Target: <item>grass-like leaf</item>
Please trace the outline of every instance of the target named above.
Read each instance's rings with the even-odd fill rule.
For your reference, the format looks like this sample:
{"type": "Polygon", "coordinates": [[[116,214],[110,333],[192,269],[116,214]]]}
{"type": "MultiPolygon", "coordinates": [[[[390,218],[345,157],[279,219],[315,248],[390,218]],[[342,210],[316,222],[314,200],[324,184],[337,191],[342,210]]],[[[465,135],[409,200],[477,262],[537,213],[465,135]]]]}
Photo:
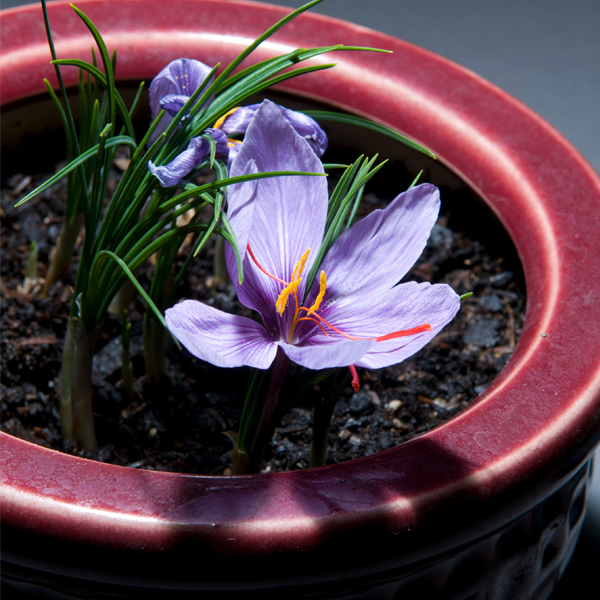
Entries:
{"type": "Polygon", "coordinates": [[[311,110],[301,111],[307,115],[318,121],[329,121],[338,122],[351,125],[356,125],[375,132],[380,133],[389,137],[430,157],[434,159],[437,157],[431,151],[414,141],[400,134],[388,127],[357,116],[328,111],[311,110]]]}
{"type": "MultiPolygon", "coordinates": [[[[131,119],[131,115],[140,97],[141,89],[138,90],[132,109],[128,109],[120,93],[115,89],[112,90],[118,111],[128,135],[135,140],[135,133],[131,119]]],[[[107,79],[105,75],[100,69],[88,62],[78,59],[59,59],[51,62],[52,64],[77,67],[85,71],[94,76],[99,83],[108,91],[107,79]]],[[[145,84],[141,81],[140,88],[145,84]]]]}
{"type": "MultiPolygon", "coordinates": [[[[23,204],[47,189],[66,175],[77,168],[91,158],[97,155],[99,145],[97,144],[91,148],[64,167],[44,183],[21,199],[15,206],[17,207],[23,204]]],[[[105,148],[111,148],[120,145],[127,145],[135,149],[137,146],[134,140],[128,136],[115,136],[106,142],[105,148]]]]}

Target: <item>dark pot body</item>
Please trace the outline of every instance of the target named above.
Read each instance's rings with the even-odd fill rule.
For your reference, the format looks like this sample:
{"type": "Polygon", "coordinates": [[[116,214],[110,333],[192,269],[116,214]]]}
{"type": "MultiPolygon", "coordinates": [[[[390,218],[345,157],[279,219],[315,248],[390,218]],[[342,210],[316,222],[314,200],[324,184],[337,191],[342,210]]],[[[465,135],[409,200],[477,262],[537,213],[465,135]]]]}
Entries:
{"type": "MultiPolygon", "coordinates": [[[[201,590],[208,597],[239,598],[254,590],[265,598],[443,598],[546,599],[571,555],[582,521],[591,455],[600,438],[600,330],[600,212],[600,182],[593,170],[557,132],[521,104],[485,81],[442,58],[395,39],[326,17],[305,15],[256,52],[257,61],[290,48],[341,43],[392,49],[394,54],[339,53],[335,70],[291,80],[282,91],[360,114],[388,124],[432,149],[438,158],[483,198],[511,235],[524,267],[528,297],[525,327],[515,353],[499,377],[470,409],[429,433],[386,452],[355,461],[304,471],[236,477],[191,476],[129,469],[68,456],[1,434],[2,569],[7,589],[46,594],[48,598],[197,598],[201,590]]],[[[83,0],[78,3],[119,54],[118,76],[125,80],[149,79],[171,60],[184,56],[223,65],[286,12],[281,9],[239,1],[171,0],[168,11],[156,0],[123,0],[83,0]]],[[[43,91],[42,79],[52,75],[38,6],[2,13],[2,104],[6,114],[23,114],[43,91]]],[[[87,58],[91,40],[66,2],[48,6],[59,55],[87,58]]],[[[35,124],[17,118],[10,132],[18,137],[35,124]]]]}

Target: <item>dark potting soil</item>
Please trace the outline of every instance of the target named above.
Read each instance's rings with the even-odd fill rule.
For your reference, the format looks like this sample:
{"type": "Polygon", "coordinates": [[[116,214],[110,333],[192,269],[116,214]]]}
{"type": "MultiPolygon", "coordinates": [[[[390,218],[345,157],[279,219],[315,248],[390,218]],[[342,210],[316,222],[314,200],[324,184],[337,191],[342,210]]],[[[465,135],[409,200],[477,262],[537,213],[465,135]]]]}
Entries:
{"type": "MultiPolygon", "coordinates": [[[[120,345],[121,319],[109,313],[99,335],[94,363],[94,407],[99,450],[84,453],[74,442],[62,440],[59,422],[58,376],[76,263],[74,259],[69,279],[55,284],[45,299],[39,295],[51,248],[59,233],[63,212],[64,184],[60,182],[29,203],[17,209],[13,205],[47,177],[16,174],[8,180],[1,197],[2,236],[1,295],[1,430],[38,445],[105,462],[147,469],[209,474],[228,474],[231,461],[231,440],[222,432],[237,431],[249,369],[219,369],[173,347],[169,352],[169,377],[160,387],[146,382],[141,347],[143,303],[136,298],[128,311],[132,326],[132,358],[135,376],[135,394],[131,398],[121,385],[120,345]],[[38,281],[23,280],[31,242],[35,240],[38,250],[38,281]]],[[[331,425],[327,463],[340,462],[385,450],[433,428],[463,410],[482,393],[510,358],[523,326],[526,294],[520,277],[506,267],[502,256],[491,256],[482,243],[448,227],[448,213],[438,220],[425,251],[405,279],[448,284],[460,294],[472,291],[474,295],[463,304],[457,317],[428,346],[401,364],[378,370],[358,369],[362,388],[355,394],[349,385],[337,405],[331,425]]],[[[265,453],[264,471],[294,470],[308,467],[312,424],[312,409],[320,393],[318,386],[284,417],[265,453]]],[[[209,246],[194,262],[178,296],[207,302],[222,309],[248,315],[248,310],[238,303],[232,285],[215,285],[212,273],[213,246],[209,246]]],[[[368,193],[363,200],[363,213],[384,205],[386,201],[368,193]]],[[[151,262],[138,276],[146,287],[153,268],[151,262]]],[[[189,246],[179,256],[182,263],[189,246]]]]}

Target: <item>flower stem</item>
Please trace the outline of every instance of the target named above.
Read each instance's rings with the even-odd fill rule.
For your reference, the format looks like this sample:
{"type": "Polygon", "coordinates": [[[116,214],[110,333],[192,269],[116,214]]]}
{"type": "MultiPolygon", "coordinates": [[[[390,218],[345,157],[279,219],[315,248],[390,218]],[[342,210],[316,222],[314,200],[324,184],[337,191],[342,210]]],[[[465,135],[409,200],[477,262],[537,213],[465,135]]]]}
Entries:
{"type": "MultiPolygon", "coordinates": [[[[279,347],[271,371],[271,379],[262,406],[256,427],[253,433],[252,428],[246,432],[245,423],[241,423],[240,429],[244,428],[243,438],[238,440],[240,446],[234,446],[234,460],[232,466],[232,474],[238,474],[257,473],[261,470],[264,451],[276,425],[276,418],[280,392],[291,361],[279,347]]],[[[248,415],[249,423],[254,422],[254,415],[248,415]]],[[[260,386],[258,386],[257,392],[260,392],[260,386]]],[[[254,409],[251,413],[256,414],[254,409]]]]}
{"type": "Polygon", "coordinates": [[[82,226],[84,217],[84,213],[77,213],[72,218],[66,217],[56,245],[51,254],[50,263],[42,292],[42,297],[46,296],[50,287],[57,281],[66,275],[70,264],[76,242],[82,226]]]}
{"type": "Polygon", "coordinates": [[[313,422],[313,432],[311,446],[310,467],[324,466],[326,463],[328,440],[331,420],[335,406],[343,390],[347,385],[351,377],[349,372],[340,385],[335,389],[335,383],[337,371],[331,376],[328,388],[321,400],[315,407],[313,422]]]}
{"type": "Polygon", "coordinates": [[[130,352],[130,345],[132,324],[127,321],[127,310],[124,310],[122,314],[122,325],[121,348],[122,378],[122,385],[131,399],[134,395],[134,375],[130,352]]]}
{"type": "Polygon", "coordinates": [[[60,377],[60,401],[61,423],[63,438],[68,439],[74,439],[81,444],[84,449],[91,450],[97,448],[97,444],[94,427],[92,403],[93,392],[91,378],[93,356],[97,334],[97,329],[90,334],[86,333],[78,317],[70,317],[65,340],[60,377]]]}
{"type": "Polygon", "coordinates": [[[75,317],[69,317],[66,333],[61,364],[59,393],[60,391],[60,417],[62,433],[64,439],[73,439],[73,422],[71,392],[71,379],[75,332],[79,320],[75,317]]]}
{"type": "MultiPolygon", "coordinates": [[[[118,316],[121,316],[131,303],[134,297],[136,289],[132,282],[128,278],[119,289],[113,298],[108,308],[109,312],[118,316]]],[[[136,272],[133,274],[137,277],[138,273],[136,272]]]]}
{"type": "Polygon", "coordinates": [[[227,271],[224,250],[224,238],[218,234],[215,239],[215,245],[213,269],[214,281],[214,285],[221,284],[226,284],[230,282],[229,276],[227,271]]]}
{"type": "Polygon", "coordinates": [[[71,395],[73,422],[73,438],[80,443],[85,450],[93,450],[97,448],[97,443],[94,426],[93,411],[92,365],[97,333],[97,329],[88,334],[80,323],[77,325],[73,352],[71,382],[71,395]]]}
{"type": "Polygon", "coordinates": [[[167,343],[167,334],[165,328],[155,318],[150,315],[150,311],[146,311],[144,318],[143,337],[143,349],[146,374],[148,381],[159,384],[166,375],[167,369],[167,361],[166,357],[167,343]]]}

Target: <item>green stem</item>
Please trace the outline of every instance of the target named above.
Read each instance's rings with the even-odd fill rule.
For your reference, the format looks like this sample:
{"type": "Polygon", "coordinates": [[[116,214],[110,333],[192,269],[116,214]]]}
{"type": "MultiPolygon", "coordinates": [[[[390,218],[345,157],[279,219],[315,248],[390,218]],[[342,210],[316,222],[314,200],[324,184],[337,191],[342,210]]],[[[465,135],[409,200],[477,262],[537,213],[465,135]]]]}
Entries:
{"type": "MultiPolygon", "coordinates": [[[[108,308],[108,312],[120,316],[126,311],[133,299],[136,291],[135,287],[131,281],[128,278],[119,289],[113,298],[108,308]]],[[[137,273],[135,273],[136,277],[137,273]]]]}
{"type": "Polygon", "coordinates": [[[323,403],[320,403],[315,408],[315,412],[313,424],[313,433],[311,443],[310,467],[322,466],[326,464],[328,441],[331,418],[333,413],[333,406],[330,411],[323,410],[323,403]]]}
{"type": "Polygon", "coordinates": [[[167,362],[166,355],[168,338],[166,330],[163,325],[150,315],[150,311],[146,311],[144,316],[143,339],[143,349],[146,373],[148,381],[158,384],[163,380],[166,375],[167,369],[167,362]]]}
{"type": "Polygon", "coordinates": [[[60,394],[60,417],[62,433],[64,439],[73,439],[73,421],[71,395],[71,383],[72,365],[74,348],[75,332],[78,323],[78,319],[74,317],[69,317],[65,339],[61,365],[59,390],[60,394]]]}
{"type": "Polygon", "coordinates": [[[79,213],[70,218],[66,217],[57,243],[51,254],[49,269],[46,276],[42,293],[42,297],[46,296],[49,289],[55,282],[67,275],[76,242],[82,226],[84,218],[84,213],[79,213]]]}
{"type": "Polygon", "coordinates": [[[350,375],[348,373],[340,385],[335,391],[336,370],[330,378],[329,385],[320,402],[315,406],[313,422],[313,431],[311,445],[310,468],[326,465],[327,450],[331,419],[336,404],[342,391],[347,385],[350,380],[350,375]]]}
{"type": "Polygon", "coordinates": [[[220,236],[216,236],[215,245],[214,264],[213,268],[214,272],[214,285],[221,284],[226,284],[230,282],[226,265],[224,250],[224,238],[220,236]]]}
{"type": "Polygon", "coordinates": [[[232,466],[232,474],[257,473],[261,470],[264,452],[267,444],[272,434],[276,424],[274,418],[277,412],[280,392],[291,361],[279,347],[272,367],[271,380],[263,404],[259,420],[250,449],[240,453],[236,461],[236,455],[234,451],[234,460],[232,466]]]}
{"type": "Polygon", "coordinates": [[[121,314],[122,318],[121,343],[122,386],[127,392],[131,399],[134,395],[134,378],[133,367],[131,359],[130,350],[131,333],[132,325],[128,320],[128,315],[127,310],[123,310],[121,314]]]}
{"type": "Polygon", "coordinates": [[[88,334],[79,321],[76,328],[73,348],[71,382],[71,395],[73,422],[73,437],[87,451],[97,449],[97,443],[94,426],[93,411],[92,364],[98,329],[88,334]]]}

